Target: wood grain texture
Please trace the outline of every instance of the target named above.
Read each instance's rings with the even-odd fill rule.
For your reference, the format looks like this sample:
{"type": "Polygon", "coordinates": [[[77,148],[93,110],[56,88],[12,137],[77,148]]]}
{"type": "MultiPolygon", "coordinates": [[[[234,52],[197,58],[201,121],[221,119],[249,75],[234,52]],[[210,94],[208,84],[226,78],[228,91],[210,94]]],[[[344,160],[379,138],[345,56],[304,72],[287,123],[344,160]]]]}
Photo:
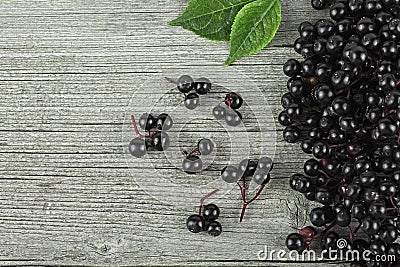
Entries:
{"type": "MultiPolygon", "coordinates": [[[[297,146],[291,146],[283,142],[278,127],[275,160],[274,179],[266,193],[248,209],[245,222],[239,224],[240,200],[236,189],[218,201],[223,213],[221,221],[225,230],[223,236],[213,239],[205,235],[191,235],[185,229],[185,219],[196,209],[168,205],[148,195],[135,181],[135,173],[147,174],[147,166],[138,164],[128,168],[124,152],[127,143],[121,138],[126,109],[137,85],[142,83],[151,75],[181,63],[204,64],[204,68],[222,65],[228,54],[228,44],[214,43],[199,38],[185,30],[167,26],[167,22],[181,13],[187,4],[187,0],[86,0],[35,1],[6,0],[0,2],[0,202],[0,265],[119,266],[140,265],[243,265],[288,266],[293,264],[278,261],[259,262],[256,255],[265,245],[275,249],[284,248],[284,239],[294,226],[305,224],[310,204],[297,194],[290,191],[287,182],[290,175],[300,169],[305,156],[300,154],[297,146]]],[[[284,0],[283,4],[283,23],[272,44],[260,53],[240,60],[233,65],[245,74],[261,88],[275,115],[280,111],[279,98],[285,90],[286,78],[282,75],[281,66],[288,57],[296,56],[291,48],[299,21],[321,18],[325,13],[312,10],[307,0],[284,0]]],[[[159,173],[175,179],[185,179],[185,175],[168,165],[162,157],[154,156],[159,173]]],[[[213,132],[206,122],[198,122],[197,126],[207,132],[213,132]]],[[[210,169],[201,178],[217,174],[218,168],[210,169]]],[[[308,263],[295,266],[323,266],[329,263],[308,263]]],[[[346,264],[330,263],[337,267],[346,264]]]]}

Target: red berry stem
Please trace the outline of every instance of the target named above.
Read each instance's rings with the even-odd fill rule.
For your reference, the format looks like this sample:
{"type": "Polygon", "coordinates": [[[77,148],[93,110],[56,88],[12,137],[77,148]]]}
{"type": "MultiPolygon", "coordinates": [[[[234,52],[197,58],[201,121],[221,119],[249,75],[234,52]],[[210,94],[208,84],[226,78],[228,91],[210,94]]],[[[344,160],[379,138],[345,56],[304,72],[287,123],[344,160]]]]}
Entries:
{"type": "Polygon", "coordinates": [[[167,77],[164,77],[168,82],[173,84],[177,85],[177,81],[167,77]]]}
{"type": "Polygon", "coordinates": [[[236,184],[238,185],[241,192],[242,201],[245,202],[245,191],[242,186],[238,183],[236,184]]]}
{"type": "Polygon", "coordinates": [[[213,195],[219,191],[219,189],[216,189],[214,190],[202,198],[201,198],[200,202],[199,211],[199,215],[201,215],[202,209],[203,206],[205,201],[213,195]]]}

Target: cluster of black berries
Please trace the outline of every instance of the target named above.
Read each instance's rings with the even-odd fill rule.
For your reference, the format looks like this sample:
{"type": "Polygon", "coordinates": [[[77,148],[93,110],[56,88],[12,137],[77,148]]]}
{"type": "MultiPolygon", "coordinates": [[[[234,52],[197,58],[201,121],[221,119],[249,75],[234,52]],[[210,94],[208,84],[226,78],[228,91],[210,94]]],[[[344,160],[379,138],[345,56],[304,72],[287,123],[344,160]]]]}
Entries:
{"type": "Polygon", "coordinates": [[[209,139],[203,138],[198,143],[196,147],[190,153],[186,153],[185,152],[186,156],[182,164],[183,169],[186,173],[190,174],[194,174],[199,172],[201,171],[203,167],[203,163],[200,157],[202,155],[206,156],[211,154],[213,151],[215,147],[215,145],[213,141],[209,139]],[[196,153],[200,155],[195,155],[196,153]]]}
{"type": "Polygon", "coordinates": [[[139,120],[139,127],[147,133],[146,135],[142,135],[139,131],[134,117],[132,114],[132,121],[135,131],[135,132],[138,137],[133,139],[129,144],[128,149],[131,155],[137,158],[140,158],[147,154],[147,150],[151,148],[157,151],[163,151],[168,149],[170,143],[168,134],[165,132],[172,128],[173,124],[173,120],[168,114],[164,113],[160,114],[156,119],[152,114],[144,113],[139,120]]]}
{"type": "Polygon", "coordinates": [[[182,75],[176,82],[168,78],[167,80],[177,85],[178,90],[184,95],[184,104],[186,108],[192,110],[196,108],[200,105],[200,95],[206,95],[211,89],[212,85],[210,81],[206,78],[200,78],[194,81],[192,77],[188,75],[182,75]],[[195,93],[191,92],[195,89],[195,93]]]}
{"type": "Polygon", "coordinates": [[[249,159],[245,159],[240,162],[238,167],[231,165],[224,167],[221,172],[221,176],[222,180],[228,183],[237,183],[240,190],[243,203],[242,212],[240,217],[240,221],[242,221],[244,216],[245,211],[248,205],[258,198],[261,193],[265,187],[269,182],[271,178],[270,173],[273,167],[273,162],[271,158],[267,157],[262,157],[257,160],[249,159]],[[246,199],[246,189],[251,179],[259,186],[258,190],[253,198],[249,200],[246,199]]]}
{"type": "MultiPolygon", "coordinates": [[[[332,227],[347,227],[349,234],[341,237],[347,238],[348,245],[345,249],[351,248],[358,251],[370,250],[373,255],[395,255],[396,261],[400,260],[400,244],[394,243],[400,231],[400,147],[399,143],[400,117],[400,82],[400,11],[399,0],[337,0],[330,7],[330,14],[333,21],[324,18],[315,23],[303,22],[299,27],[300,38],[296,39],[294,49],[305,58],[302,62],[292,59],[288,60],[284,66],[284,73],[291,78],[287,84],[288,92],[282,96],[282,104],[285,110],[279,114],[279,122],[285,127],[283,135],[285,140],[290,143],[301,142],[301,149],[306,153],[315,156],[304,164],[304,174],[297,174],[290,178],[290,186],[305,195],[307,199],[321,203],[323,207],[314,209],[310,214],[310,221],[316,227],[325,227],[319,231],[312,227],[302,229],[299,233],[291,234],[286,241],[287,247],[292,250],[303,251],[315,238],[321,238],[324,248],[334,248],[340,236],[332,227]],[[366,239],[356,235],[360,228],[367,235],[366,239]],[[358,223],[356,230],[351,228],[351,222],[358,223]]],[[[320,10],[328,5],[326,0],[312,0],[313,6],[320,10]]],[[[388,263],[370,261],[367,266],[383,266],[388,263]]]]}
{"type": "Polygon", "coordinates": [[[219,216],[220,211],[217,205],[213,204],[209,204],[200,207],[199,214],[195,214],[188,217],[186,224],[189,231],[195,233],[206,232],[212,236],[219,236],[222,232],[222,228],[221,224],[217,220],[219,216]]]}
{"type": "Polygon", "coordinates": [[[243,103],[243,98],[238,94],[234,92],[229,92],[231,93],[226,94],[225,99],[223,102],[225,103],[226,107],[220,104],[215,107],[214,106],[213,113],[214,117],[218,120],[225,120],[228,125],[234,127],[239,126],[242,121],[242,114],[237,110],[242,107],[243,103]]]}

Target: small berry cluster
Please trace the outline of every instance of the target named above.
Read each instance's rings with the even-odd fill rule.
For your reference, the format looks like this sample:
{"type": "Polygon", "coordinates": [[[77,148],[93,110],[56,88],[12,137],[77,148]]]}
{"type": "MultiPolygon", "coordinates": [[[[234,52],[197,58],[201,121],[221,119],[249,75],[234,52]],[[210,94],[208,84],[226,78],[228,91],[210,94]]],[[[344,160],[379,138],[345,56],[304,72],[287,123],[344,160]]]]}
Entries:
{"type": "Polygon", "coordinates": [[[163,151],[168,149],[170,143],[168,134],[165,132],[172,128],[173,124],[173,121],[169,115],[165,113],[160,114],[156,119],[152,114],[144,113],[139,119],[139,127],[147,133],[146,135],[142,135],[139,130],[136,123],[134,116],[132,114],[132,121],[135,131],[135,132],[138,137],[133,139],[129,144],[128,149],[131,155],[137,158],[143,157],[147,152],[150,147],[157,151],[163,151]]]}
{"type": "Polygon", "coordinates": [[[248,205],[257,199],[271,179],[270,177],[270,173],[273,167],[273,162],[271,158],[267,157],[261,157],[259,160],[245,159],[241,161],[238,167],[231,165],[224,167],[221,172],[221,177],[225,182],[230,183],[237,183],[240,190],[243,203],[242,212],[241,211],[240,221],[242,221],[244,216],[245,211],[248,205]],[[259,186],[258,190],[253,198],[249,200],[246,199],[246,189],[250,178],[259,186]]]}
{"type": "Polygon", "coordinates": [[[209,79],[203,77],[198,79],[195,82],[192,77],[188,75],[183,75],[176,81],[169,78],[165,78],[170,82],[176,84],[178,89],[184,96],[184,104],[186,108],[192,110],[197,108],[200,104],[200,95],[204,95],[208,94],[211,89],[212,85],[209,79]],[[191,91],[195,90],[195,92],[191,91]]]}
{"type": "Polygon", "coordinates": [[[201,158],[200,157],[201,155],[205,156],[209,155],[214,151],[215,145],[213,141],[209,139],[203,138],[198,143],[196,147],[190,153],[184,152],[186,156],[182,164],[183,169],[186,173],[190,174],[194,174],[199,172],[201,171],[203,167],[203,163],[201,158]],[[200,155],[195,155],[197,153],[200,155]]]}
{"type": "Polygon", "coordinates": [[[242,121],[242,114],[237,110],[242,107],[243,103],[244,102],[242,97],[238,94],[234,92],[229,92],[231,93],[226,94],[224,102],[227,107],[220,105],[216,105],[218,106],[214,107],[213,112],[214,117],[218,120],[225,120],[228,125],[234,127],[239,126],[242,121]]]}
{"type": "MultiPolygon", "coordinates": [[[[347,242],[348,246],[344,249],[353,249],[361,251],[370,250],[373,255],[396,255],[396,261],[400,259],[400,245],[394,242],[400,232],[400,84],[400,0],[340,0],[334,1],[312,0],[312,5],[319,10],[330,5],[330,15],[333,20],[323,19],[315,23],[303,22],[299,27],[300,38],[295,41],[294,49],[306,59],[302,62],[292,59],[288,60],[283,68],[285,74],[290,77],[287,84],[288,92],[282,96],[282,106],[286,109],[279,114],[279,121],[285,128],[283,134],[284,139],[291,144],[301,141],[301,150],[315,157],[306,161],[304,165],[304,174],[294,174],[290,180],[290,187],[304,194],[307,199],[318,202],[324,206],[313,209],[310,214],[310,221],[316,227],[325,227],[320,231],[310,226],[288,236],[286,244],[290,250],[304,251],[319,236],[322,240],[323,248],[335,248],[336,242],[340,237],[336,231],[330,230],[336,226],[348,228],[347,242]],[[369,238],[354,237],[360,228],[369,238]],[[354,231],[350,225],[352,221],[359,223],[354,231]]],[[[370,262],[376,266],[383,266],[388,263],[370,262]]]]}
{"type": "Polygon", "coordinates": [[[212,195],[216,193],[219,190],[215,190],[209,194],[200,200],[201,201],[199,209],[199,213],[189,216],[186,222],[187,227],[190,232],[195,233],[206,232],[212,236],[219,236],[222,232],[222,228],[221,224],[217,220],[221,211],[217,205],[213,204],[204,205],[204,201],[212,195]]]}

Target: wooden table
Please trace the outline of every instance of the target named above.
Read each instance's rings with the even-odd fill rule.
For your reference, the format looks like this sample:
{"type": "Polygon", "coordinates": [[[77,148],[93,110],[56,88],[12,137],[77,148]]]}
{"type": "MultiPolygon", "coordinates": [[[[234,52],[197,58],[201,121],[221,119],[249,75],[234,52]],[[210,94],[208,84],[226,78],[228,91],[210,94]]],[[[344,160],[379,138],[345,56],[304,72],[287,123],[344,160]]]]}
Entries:
{"type": "MultiPolygon", "coordinates": [[[[281,127],[277,126],[276,154],[273,180],[257,202],[250,206],[243,223],[238,223],[241,201],[237,189],[216,201],[221,208],[224,233],[216,239],[204,234],[193,235],[185,229],[185,219],[197,209],[189,195],[186,205],[168,205],[146,193],[135,180],[135,174],[143,174],[148,166],[133,163],[129,169],[124,150],[127,145],[121,134],[130,101],[138,85],[146,81],[151,74],[160,74],[160,70],[179,64],[199,65],[207,69],[221,67],[228,54],[228,44],[211,42],[197,37],[188,31],[168,26],[167,22],[176,17],[184,10],[188,0],[112,0],[40,1],[0,0],[0,92],[1,96],[0,155],[1,208],[0,225],[0,265],[56,265],[65,266],[110,265],[115,266],[145,264],[170,265],[241,265],[294,266],[277,260],[266,262],[257,261],[257,253],[266,246],[272,249],[283,249],[286,236],[297,228],[307,223],[307,212],[313,206],[297,193],[289,190],[288,177],[301,169],[305,157],[297,146],[285,144],[281,137],[281,127]]],[[[299,22],[309,19],[315,21],[327,13],[314,11],[307,0],[284,0],[283,4],[283,23],[272,44],[257,55],[245,58],[235,63],[234,68],[244,73],[261,89],[269,104],[275,117],[281,109],[280,97],[286,89],[286,79],[282,73],[282,65],[289,57],[297,57],[292,48],[299,22]]],[[[181,171],[161,164],[158,170],[172,179],[186,177],[181,171]]],[[[194,122],[204,134],[214,132],[203,122],[194,122]]],[[[202,176],[218,175],[218,168],[211,168],[202,176]]],[[[295,266],[322,266],[327,263],[308,263],[295,266]]],[[[154,156],[155,160],[161,160],[161,156],[154,156]]]]}

